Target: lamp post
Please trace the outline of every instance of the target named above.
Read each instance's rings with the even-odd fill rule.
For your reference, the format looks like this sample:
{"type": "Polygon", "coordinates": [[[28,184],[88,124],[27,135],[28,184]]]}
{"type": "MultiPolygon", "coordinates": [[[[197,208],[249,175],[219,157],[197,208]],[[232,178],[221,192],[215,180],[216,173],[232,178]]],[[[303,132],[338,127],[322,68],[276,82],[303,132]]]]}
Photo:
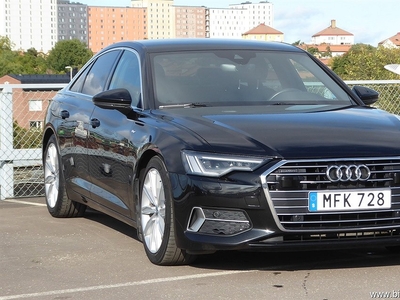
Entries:
{"type": "Polygon", "coordinates": [[[72,72],[73,70],[71,66],[66,66],[65,69],[69,69],[70,71],[70,80],[71,82],[73,75],[72,77],[72,72]]]}

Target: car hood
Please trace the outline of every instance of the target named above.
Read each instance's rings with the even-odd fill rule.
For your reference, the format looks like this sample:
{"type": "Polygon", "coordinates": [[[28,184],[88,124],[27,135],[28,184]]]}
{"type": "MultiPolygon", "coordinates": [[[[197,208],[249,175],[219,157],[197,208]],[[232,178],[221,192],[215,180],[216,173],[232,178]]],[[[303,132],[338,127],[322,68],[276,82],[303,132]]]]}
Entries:
{"type": "Polygon", "coordinates": [[[207,151],[281,157],[287,159],[358,157],[400,156],[400,148],[398,143],[400,136],[400,122],[397,117],[381,110],[365,107],[352,107],[340,108],[329,106],[281,106],[246,107],[198,108],[170,109],[159,112],[167,119],[186,132],[199,137],[204,141],[203,150],[207,151]]]}

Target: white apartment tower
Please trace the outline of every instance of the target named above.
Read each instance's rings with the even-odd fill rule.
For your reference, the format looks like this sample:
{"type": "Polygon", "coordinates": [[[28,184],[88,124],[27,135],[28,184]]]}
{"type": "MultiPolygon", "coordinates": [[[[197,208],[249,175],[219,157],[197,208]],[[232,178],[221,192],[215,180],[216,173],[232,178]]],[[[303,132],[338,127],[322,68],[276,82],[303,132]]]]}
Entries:
{"type": "Polygon", "coordinates": [[[54,46],[57,41],[57,0],[0,0],[0,31],[0,36],[5,36],[9,38],[14,45],[14,50],[26,50],[34,47],[38,52],[48,53],[54,46]]]}
{"type": "Polygon", "coordinates": [[[175,37],[175,17],[174,0],[131,0],[131,7],[147,7],[147,27],[148,39],[156,39],[171,38],[175,37]]]}
{"type": "Polygon", "coordinates": [[[209,8],[209,25],[210,23],[209,34],[209,38],[242,38],[242,34],[263,23],[268,26],[273,27],[273,4],[267,1],[261,1],[258,3],[246,2],[239,4],[233,4],[228,7],[230,8],[209,8]]]}

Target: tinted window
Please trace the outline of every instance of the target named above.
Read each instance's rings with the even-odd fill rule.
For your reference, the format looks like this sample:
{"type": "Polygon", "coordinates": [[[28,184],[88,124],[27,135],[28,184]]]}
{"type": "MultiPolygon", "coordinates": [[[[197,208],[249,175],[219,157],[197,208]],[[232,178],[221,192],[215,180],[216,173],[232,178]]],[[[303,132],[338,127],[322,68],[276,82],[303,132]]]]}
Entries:
{"type": "Polygon", "coordinates": [[[80,92],[82,88],[83,84],[87,74],[90,69],[91,66],[89,66],[84,72],[80,74],[80,75],[71,86],[70,89],[71,91],[76,92],[80,92]]]}
{"type": "Polygon", "coordinates": [[[106,53],[101,56],[94,62],[93,66],[90,70],[87,75],[82,89],[82,93],[87,94],[92,96],[96,94],[105,90],[106,84],[110,74],[112,68],[115,63],[116,59],[120,52],[121,51],[111,51],[106,53]]]}
{"type": "Polygon", "coordinates": [[[209,106],[226,105],[265,105],[286,103],[304,105],[316,104],[349,105],[351,101],[349,95],[317,64],[306,53],[292,52],[229,50],[216,50],[214,51],[186,51],[170,53],[156,54],[152,56],[154,87],[154,93],[159,107],[179,104],[196,103],[209,106]]]}
{"type": "Polygon", "coordinates": [[[140,76],[140,72],[139,61],[137,57],[134,53],[129,51],[125,51],[122,56],[117,66],[110,84],[110,89],[123,88],[127,89],[130,93],[132,98],[132,106],[138,106],[140,98],[141,89],[140,76]]]}

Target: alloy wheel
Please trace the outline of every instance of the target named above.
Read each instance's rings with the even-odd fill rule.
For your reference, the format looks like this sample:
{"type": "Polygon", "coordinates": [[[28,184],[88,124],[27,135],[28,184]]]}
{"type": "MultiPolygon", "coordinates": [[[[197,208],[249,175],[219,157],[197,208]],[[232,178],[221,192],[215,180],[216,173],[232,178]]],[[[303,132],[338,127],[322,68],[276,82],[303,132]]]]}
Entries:
{"type": "Polygon", "coordinates": [[[45,185],[45,193],[48,204],[51,208],[54,208],[57,202],[58,197],[59,193],[59,167],[58,152],[55,144],[51,143],[48,147],[46,153],[44,169],[45,185]]]}
{"type": "Polygon", "coordinates": [[[165,230],[165,201],[166,201],[163,183],[159,171],[152,167],[147,173],[143,184],[141,204],[141,223],[143,230],[144,241],[148,249],[152,253],[156,253],[160,248],[163,241],[165,230]]]}

